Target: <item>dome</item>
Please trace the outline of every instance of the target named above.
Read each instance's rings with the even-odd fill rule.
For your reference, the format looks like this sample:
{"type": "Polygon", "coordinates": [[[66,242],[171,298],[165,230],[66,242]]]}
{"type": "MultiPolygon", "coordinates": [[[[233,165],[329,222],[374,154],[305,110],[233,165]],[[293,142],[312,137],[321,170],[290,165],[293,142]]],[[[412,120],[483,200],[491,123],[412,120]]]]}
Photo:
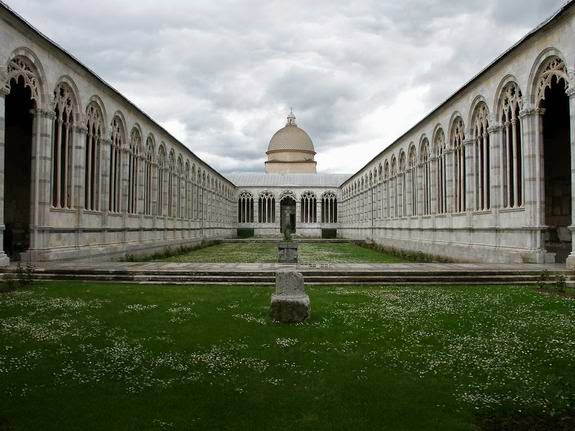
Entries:
{"type": "Polygon", "coordinates": [[[315,150],[311,138],[303,129],[299,128],[295,122],[295,117],[292,112],[288,117],[288,120],[286,126],[276,132],[271,139],[269,144],[267,153],[278,151],[288,151],[292,150],[310,152],[315,154],[315,150]]]}

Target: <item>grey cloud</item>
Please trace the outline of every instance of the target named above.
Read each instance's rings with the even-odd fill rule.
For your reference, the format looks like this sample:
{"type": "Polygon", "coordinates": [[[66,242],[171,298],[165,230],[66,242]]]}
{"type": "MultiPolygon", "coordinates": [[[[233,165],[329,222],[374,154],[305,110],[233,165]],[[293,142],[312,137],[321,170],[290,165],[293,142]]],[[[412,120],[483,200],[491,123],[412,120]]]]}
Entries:
{"type": "MultiPolygon", "coordinates": [[[[266,147],[273,133],[283,125],[290,105],[294,107],[299,123],[312,136],[318,152],[328,150],[345,152],[350,145],[379,141],[378,136],[362,128],[362,120],[377,110],[394,106],[403,92],[415,86],[430,89],[421,96],[427,111],[432,109],[514,42],[514,35],[527,32],[560,6],[562,0],[486,1],[410,0],[351,0],[346,2],[294,0],[287,2],[279,0],[206,0],[158,2],[153,0],[94,0],[71,8],[69,0],[8,0],[9,5],[131,99],[160,123],[178,122],[185,127],[185,144],[222,171],[262,171],[266,147]]],[[[348,164],[351,172],[374,155],[367,150],[348,164]]],[[[318,169],[327,171],[331,167],[319,165],[318,169]]],[[[421,118],[411,118],[413,124],[421,118]]]]}

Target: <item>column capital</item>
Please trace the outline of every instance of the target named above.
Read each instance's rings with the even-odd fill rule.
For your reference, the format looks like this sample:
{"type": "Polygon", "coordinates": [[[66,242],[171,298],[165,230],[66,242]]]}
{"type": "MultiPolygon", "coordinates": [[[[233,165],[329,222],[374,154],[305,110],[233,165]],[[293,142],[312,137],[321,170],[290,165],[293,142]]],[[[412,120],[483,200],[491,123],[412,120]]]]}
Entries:
{"type": "Polygon", "coordinates": [[[74,126],[73,127],[73,131],[76,133],[83,134],[87,134],[88,132],[88,128],[83,125],[76,125],[74,126]]]}
{"type": "Polygon", "coordinates": [[[7,85],[5,86],[0,86],[0,97],[4,97],[8,95],[10,93],[10,89],[7,85]]]}
{"type": "Polygon", "coordinates": [[[566,92],[567,96],[571,97],[575,97],[575,86],[567,89],[566,92]]]}
{"type": "Polygon", "coordinates": [[[487,129],[488,133],[491,134],[495,134],[502,130],[503,129],[503,125],[501,124],[495,124],[487,129]]]}
{"type": "Polygon", "coordinates": [[[474,144],[475,143],[475,139],[471,138],[468,138],[464,140],[463,143],[464,146],[469,146],[474,144]]]}
{"type": "Polygon", "coordinates": [[[529,107],[522,109],[519,113],[519,118],[521,119],[534,115],[543,115],[545,112],[545,108],[538,108],[529,107]]]}
{"type": "Polygon", "coordinates": [[[37,108],[30,110],[30,112],[32,115],[44,118],[47,118],[52,120],[56,118],[56,115],[54,111],[37,108]]]}

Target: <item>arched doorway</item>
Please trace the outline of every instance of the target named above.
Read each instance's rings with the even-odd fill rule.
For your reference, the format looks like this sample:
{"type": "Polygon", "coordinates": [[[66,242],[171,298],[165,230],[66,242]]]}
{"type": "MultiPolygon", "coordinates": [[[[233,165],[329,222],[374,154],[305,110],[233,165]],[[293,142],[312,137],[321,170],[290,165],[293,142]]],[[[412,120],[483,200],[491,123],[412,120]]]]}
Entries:
{"type": "Polygon", "coordinates": [[[546,250],[555,254],[555,262],[565,262],[572,248],[571,233],[569,229],[572,218],[572,211],[571,198],[572,194],[571,173],[571,158],[570,117],[569,98],[566,93],[566,83],[564,78],[559,75],[555,74],[549,78],[549,82],[544,91],[544,96],[539,103],[539,108],[544,109],[542,123],[545,193],[544,210],[546,230],[544,237],[546,250]]]}
{"type": "Polygon", "coordinates": [[[291,233],[296,233],[296,203],[295,199],[291,196],[286,196],[281,199],[280,204],[280,229],[281,233],[285,232],[287,227],[289,227],[291,233]]]}
{"type": "Polygon", "coordinates": [[[21,76],[10,80],[10,92],[5,99],[5,155],[4,164],[5,168],[4,185],[4,220],[5,228],[3,246],[5,253],[12,259],[17,260],[22,252],[28,250],[30,243],[31,204],[31,188],[32,166],[31,162],[33,133],[33,110],[35,106],[30,87],[25,85],[25,79],[21,76]]]}

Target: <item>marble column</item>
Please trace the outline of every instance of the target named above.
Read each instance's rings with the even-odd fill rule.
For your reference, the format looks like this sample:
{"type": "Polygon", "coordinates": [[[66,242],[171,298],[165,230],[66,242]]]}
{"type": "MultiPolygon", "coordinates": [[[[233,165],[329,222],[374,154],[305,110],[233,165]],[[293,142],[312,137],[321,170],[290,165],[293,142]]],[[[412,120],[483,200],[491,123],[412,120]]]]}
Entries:
{"type": "Polygon", "coordinates": [[[471,139],[467,139],[462,143],[465,147],[466,184],[465,191],[465,203],[466,211],[471,211],[476,209],[476,193],[480,192],[476,188],[475,182],[476,168],[474,163],[475,159],[475,140],[471,139]]]}
{"type": "MultiPolygon", "coordinates": [[[[5,88],[0,86],[0,244],[3,244],[5,226],[4,223],[4,196],[5,154],[5,96],[10,92],[5,88]]],[[[9,264],[9,259],[3,249],[0,252],[0,266],[5,266],[9,264]]]]}
{"type": "MultiPolygon", "coordinates": [[[[571,214],[572,220],[569,229],[570,229],[572,238],[575,231],[575,154],[575,88],[570,88],[567,93],[569,97],[570,121],[570,146],[571,168],[571,214]]],[[[572,250],[569,256],[568,256],[566,264],[569,269],[575,269],[575,241],[572,240],[572,250]]]]}
{"type": "Polygon", "coordinates": [[[498,125],[489,128],[488,131],[490,138],[491,149],[490,154],[490,190],[489,189],[491,208],[501,208],[503,205],[502,180],[503,182],[502,172],[503,174],[502,165],[502,141],[503,135],[502,130],[502,126],[498,125]]]}

